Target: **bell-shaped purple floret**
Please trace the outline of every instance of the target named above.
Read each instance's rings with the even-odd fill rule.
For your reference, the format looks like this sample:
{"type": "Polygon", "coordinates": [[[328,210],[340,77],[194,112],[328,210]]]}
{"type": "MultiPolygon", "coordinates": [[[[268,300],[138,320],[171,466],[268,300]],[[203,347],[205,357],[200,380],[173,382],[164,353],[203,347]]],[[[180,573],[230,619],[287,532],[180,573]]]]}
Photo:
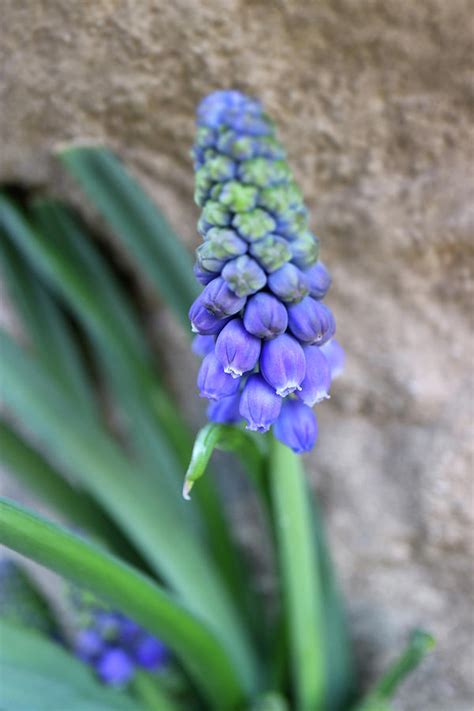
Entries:
{"type": "Polygon", "coordinates": [[[95,625],[104,640],[108,640],[109,641],[114,640],[118,637],[124,618],[122,614],[116,611],[101,610],[97,612],[95,619],[95,625]]]}
{"type": "Polygon", "coordinates": [[[79,631],[74,643],[76,655],[81,659],[85,661],[90,661],[100,653],[104,645],[104,642],[97,629],[91,628],[87,628],[79,631]]]}
{"type": "Polygon", "coordinates": [[[255,260],[245,255],[227,262],[222,271],[222,275],[225,280],[232,291],[239,296],[244,297],[255,293],[265,286],[267,278],[265,273],[255,260]]]}
{"type": "Polygon", "coordinates": [[[140,666],[148,670],[153,671],[162,667],[166,664],[168,657],[168,651],[165,645],[159,640],[149,634],[144,633],[138,640],[134,647],[133,651],[134,661],[140,666]]]}
{"type": "Polygon", "coordinates": [[[345,352],[341,345],[335,339],[331,339],[320,348],[329,362],[331,374],[331,378],[334,379],[342,373],[344,369],[346,357],[345,352]]]}
{"type": "Polygon", "coordinates": [[[201,335],[199,334],[194,337],[192,344],[192,350],[194,354],[204,358],[208,353],[213,352],[215,343],[215,338],[211,335],[201,335]]]}
{"type": "Polygon", "coordinates": [[[275,295],[282,300],[288,302],[298,302],[308,293],[309,289],[305,274],[293,264],[287,263],[279,269],[275,271],[268,276],[268,286],[275,295]]]}
{"type": "Polygon", "coordinates": [[[229,287],[223,278],[220,277],[215,279],[205,287],[200,296],[202,305],[211,313],[220,318],[234,315],[240,311],[244,306],[246,302],[246,298],[237,296],[229,287]]]}
{"type": "Polygon", "coordinates": [[[240,399],[240,392],[236,392],[235,394],[210,403],[207,411],[208,419],[213,422],[220,424],[237,424],[242,418],[239,411],[240,399]]]}
{"type": "Polygon", "coordinates": [[[134,668],[133,661],[125,651],[119,648],[111,647],[101,656],[96,665],[96,669],[99,676],[106,684],[113,686],[120,686],[126,684],[131,678],[134,672],[134,668]]]}
{"type": "Polygon", "coordinates": [[[274,295],[263,292],[250,297],[245,308],[244,319],[244,324],[247,331],[258,338],[267,339],[273,338],[286,330],[288,323],[288,315],[285,307],[274,295]]]}
{"type": "Polygon", "coordinates": [[[289,399],[284,401],[280,415],[273,428],[273,432],[276,438],[291,449],[298,454],[310,451],[314,446],[316,442],[318,433],[317,421],[314,412],[309,407],[299,400],[289,399]]]}
{"type": "Polygon", "coordinates": [[[232,320],[226,325],[217,338],[215,346],[215,355],[223,367],[225,373],[229,373],[234,377],[239,377],[244,373],[253,370],[257,363],[260,354],[261,346],[261,340],[247,332],[243,324],[241,319],[237,318],[232,320]]]}
{"type": "Polygon", "coordinates": [[[120,628],[120,641],[125,644],[129,644],[135,640],[142,631],[142,628],[135,622],[129,618],[124,617],[121,623],[120,628]]]}
{"type": "Polygon", "coordinates": [[[300,389],[306,373],[306,363],[303,349],[299,343],[288,334],[282,334],[271,340],[265,341],[262,346],[260,361],[260,370],[264,378],[280,397],[284,397],[293,392],[300,389]]]}
{"type": "Polygon", "coordinates": [[[225,373],[223,367],[216,357],[214,353],[209,353],[204,359],[202,363],[198,374],[197,383],[200,392],[200,396],[211,400],[215,400],[232,395],[239,389],[240,382],[238,378],[234,378],[229,374],[225,373]]]}
{"type": "Polygon", "coordinates": [[[329,272],[323,263],[319,261],[304,272],[309,285],[309,292],[312,297],[316,299],[323,299],[332,284],[332,278],[329,272]]]}
{"type": "Polygon", "coordinates": [[[278,417],[281,409],[282,399],[277,395],[272,387],[258,374],[254,374],[249,377],[241,395],[240,402],[240,414],[246,420],[247,424],[246,428],[253,431],[266,432],[278,417]]]}
{"type": "Polygon", "coordinates": [[[201,267],[200,263],[195,263],[193,267],[193,271],[196,278],[202,285],[206,285],[216,278],[216,272],[211,272],[201,267]]]}
{"type": "Polygon", "coordinates": [[[203,335],[213,335],[219,333],[220,331],[228,321],[228,318],[219,318],[208,310],[203,304],[201,293],[193,303],[189,311],[189,318],[191,322],[191,328],[193,333],[197,333],[203,335]]]}
{"type": "Polygon", "coordinates": [[[332,313],[326,305],[318,301],[307,295],[300,303],[288,305],[288,321],[289,327],[294,336],[303,342],[321,345],[330,339],[335,334],[335,321],[332,313]]]}
{"type": "Polygon", "coordinates": [[[306,375],[302,383],[298,396],[305,404],[311,407],[325,399],[329,398],[329,391],[331,383],[331,371],[329,363],[326,357],[319,347],[315,345],[311,345],[303,347],[306,361],[306,375]]]}

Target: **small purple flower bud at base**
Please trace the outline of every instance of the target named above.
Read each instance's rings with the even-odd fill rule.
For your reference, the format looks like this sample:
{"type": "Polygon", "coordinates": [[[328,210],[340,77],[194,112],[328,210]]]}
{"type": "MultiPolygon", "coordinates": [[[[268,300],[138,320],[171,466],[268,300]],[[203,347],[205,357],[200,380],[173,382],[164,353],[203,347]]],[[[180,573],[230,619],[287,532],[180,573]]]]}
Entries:
{"type": "Polygon", "coordinates": [[[191,322],[191,329],[193,333],[204,335],[213,335],[219,333],[220,331],[228,321],[228,318],[218,318],[202,305],[202,295],[201,293],[197,298],[192,305],[189,311],[189,318],[191,322]]]}
{"type": "Polygon", "coordinates": [[[313,411],[301,401],[293,399],[287,399],[283,404],[281,413],[273,428],[274,436],[281,442],[290,448],[297,454],[308,452],[313,448],[316,442],[318,433],[318,429],[316,417],[313,411]]]}
{"type": "Polygon", "coordinates": [[[74,642],[75,654],[84,661],[90,661],[102,651],[104,644],[104,642],[97,629],[92,628],[88,628],[86,629],[80,630],[74,642]]]}
{"type": "Polygon", "coordinates": [[[102,610],[96,614],[95,622],[96,626],[103,639],[110,641],[118,637],[120,626],[123,620],[123,616],[120,613],[113,611],[102,610]]]}
{"type": "Polygon", "coordinates": [[[331,374],[331,378],[334,379],[341,375],[344,369],[346,357],[345,352],[341,345],[334,339],[332,339],[321,346],[321,350],[324,354],[329,363],[331,374]]]}
{"type": "Polygon", "coordinates": [[[275,393],[273,388],[264,380],[260,374],[254,374],[249,377],[241,395],[240,402],[240,414],[247,422],[246,429],[261,432],[266,432],[277,419],[280,413],[282,403],[282,399],[275,393]]]}
{"type": "Polygon", "coordinates": [[[232,320],[226,325],[217,338],[215,346],[215,355],[223,367],[225,373],[229,373],[233,377],[239,377],[244,373],[253,370],[257,363],[259,358],[261,347],[261,340],[247,332],[243,324],[241,319],[237,318],[232,320]]]}
{"type": "Polygon", "coordinates": [[[303,348],[306,361],[306,375],[301,385],[301,389],[297,394],[300,400],[310,407],[324,400],[329,398],[329,391],[331,383],[331,372],[330,365],[326,357],[319,347],[315,345],[310,345],[303,348]]]}
{"type": "Polygon", "coordinates": [[[234,393],[234,395],[220,399],[220,400],[211,402],[208,407],[207,414],[209,420],[219,424],[237,424],[242,418],[239,411],[240,399],[240,392],[234,393]]]}
{"type": "Polygon", "coordinates": [[[223,367],[216,357],[214,353],[209,353],[204,359],[202,363],[198,374],[197,383],[200,392],[200,396],[212,400],[218,400],[236,393],[240,385],[240,378],[234,378],[229,374],[225,373],[223,367]]]}
{"type": "Polygon", "coordinates": [[[297,304],[288,305],[288,318],[289,328],[295,337],[301,341],[307,343],[322,345],[334,335],[335,331],[335,321],[332,313],[326,305],[308,296],[297,304]]]}
{"type": "Polygon", "coordinates": [[[200,296],[201,304],[205,308],[212,314],[218,318],[235,315],[245,306],[246,300],[246,296],[237,296],[235,292],[231,290],[226,282],[223,278],[218,277],[207,285],[202,292],[200,296]]]}
{"type": "Polygon", "coordinates": [[[283,301],[288,302],[297,302],[304,298],[308,293],[309,289],[305,274],[293,264],[288,263],[268,276],[268,286],[275,295],[283,301]]]}
{"type": "Polygon", "coordinates": [[[168,659],[168,651],[166,647],[162,642],[151,635],[144,633],[134,647],[133,654],[135,662],[141,667],[150,671],[153,671],[163,667],[166,663],[168,659]]]}
{"type": "Polygon", "coordinates": [[[141,627],[137,623],[132,620],[128,618],[124,618],[121,624],[120,629],[120,639],[122,643],[130,644],[137,636],[141,631],[141,627]]]}
{"type": "Polygon", "coordinates": [[[194,354],[201,357],[205,357],[209,353],[213,352],[215,343],[215,338],[211,335],[201,335],[199,334],[194,337],[192,344],[192,350],[194,354]]]}
{"type": "Polygon", "coordinates": [[[130,680],[134,672],[134,666],[132,661],[126,652],[119,648],[112,647],[105,652],[98,661],[96,665],[96,671],[103,682],[111,686],[123,686],[130,680]]]}
{"type": "Polygon", "coordinates": [[[222,270],[222,276],[228,284],[231,290],[241,297],[250,295],[255,293],[265,286],[267,279],[265,273],[256,261],[246,255],[244,255],[228,262],[222,270]]]}
{"type": "Polygon", "coordinates": [[[332,280],[331,276],[323,263],[319,261],[304,272],[309,284],[309,294],[314,298],[319,300],[323,299],[330,287],[332,280]]]}
{"type": "Polygon", "coordinates": [[[267,293],[263,292],[254,295],[248,299],[244,314],[244,325],[247,331],[258,338],[267,339],[273,338],[285,332],[288,324],[288,317],[286,308],[276,297],[267,293]]]}
{"type": "Polygon", "coordinates": [[[284,397],[293,392],[300,389],[306,373],[306,363],[303,349],[296,339],[285,333],[272,340],[265,341],[262,346],[260,361],[260,371],[267,382],[276,392],[280,397],[284,397]]]}
{"type": "Polygon", "coordinates": [[[211,281],[216,278],[216,272],[211,272],[207,270],[202,268],[199,263],[195,263],[193,267],[193,271],[196,278],[201,284],[205,286],[211,281]]]}

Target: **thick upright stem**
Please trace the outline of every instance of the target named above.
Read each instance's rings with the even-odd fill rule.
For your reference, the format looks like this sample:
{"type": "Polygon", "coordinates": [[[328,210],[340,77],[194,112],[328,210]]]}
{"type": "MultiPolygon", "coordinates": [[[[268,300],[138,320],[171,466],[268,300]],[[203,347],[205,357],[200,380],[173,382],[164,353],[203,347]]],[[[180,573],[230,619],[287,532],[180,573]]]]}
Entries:
{"type": "Polygon", "coordinates": [[[319,711],[324,708],[324,663],[321,585],[318,572],[317,552],[314,543],[309,500],[309,493],[301,460],[286,447],[275,441],[272,445],[270,472],[270,483],[279,552],[284,601],[288,623],[288,631],[297,711],[319,711]]]}

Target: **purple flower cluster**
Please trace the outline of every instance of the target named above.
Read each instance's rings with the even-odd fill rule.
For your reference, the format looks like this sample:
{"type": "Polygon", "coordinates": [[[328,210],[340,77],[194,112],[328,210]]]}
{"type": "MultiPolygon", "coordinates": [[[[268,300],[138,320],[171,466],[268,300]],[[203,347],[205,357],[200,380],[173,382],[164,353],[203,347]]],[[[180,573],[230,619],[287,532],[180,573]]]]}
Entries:
{"type": "Polygon", "coordinates": [[[198,107],[196,143],[193,150],[196,172],[195,201],[203,209],[197,226],[204,240],[196,252],[195,276],[205,287],[189,311],[192,330],[197,334],[192,348],[203,360],[198,377],[199,395],[211,401],[208,411],[209,420],[220,423],[236,423],[244,419],[248,429],[265,433],[273,426],[274,435],[297,453],[308,451],[314,446],[317,436],[317,423],[312,407],[328,397],[331,380],[342,368],[344,356],[341,346],[334,340],[335,324],[332,312],[322,301],[331,283],[331,278],[325,266],[319,260],[319,239],[309,230],[307,209],[285,159],[283,148],[275,137],[273,124],[263,111],[260,102],[235,91],[217,91],[206,97],[198,107]]]}
{"type": "Polygon", "coordinates": [[[76,655],[94,668],[98,676],[105,684],[113,686],[122,686],[127,684],[133,677],[136,668],[140,668],[150,671],[157,671],[165,667],[168,657],[168,651],[162,642],[151,635],[133,621],[118,612],[95,609],[89,619],[89,624],[78,631],[74,644],[76,655]]]}

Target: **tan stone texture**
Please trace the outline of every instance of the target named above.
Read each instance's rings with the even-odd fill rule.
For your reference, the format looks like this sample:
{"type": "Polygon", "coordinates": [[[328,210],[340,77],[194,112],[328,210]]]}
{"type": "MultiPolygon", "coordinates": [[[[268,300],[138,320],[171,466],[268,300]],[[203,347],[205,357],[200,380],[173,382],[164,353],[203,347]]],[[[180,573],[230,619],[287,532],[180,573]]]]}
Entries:
{"type": "Polygon", "coordinates": [[[276,121],[312,213],[312,225],[322,241],[324,258],[335,278],[329,301],[337,316],[339,337],[348,352],[347,372],[334,388],[333,399],[320,407],[320,443],[307,462],[323,502],[364,668],[372,678],[402,644],[411,626],[424,625],[438,637],[438,649],[401,691],[396,706],[399,711],[468,711],[473,699],[472,551],[473,547],[472,428],[472,325],[470,319],[473,209],[472,48],[474,6],[467,0],[205,0],[2,0],[0,83],[2,153],[0,179],[33,188],[52,189],[79,202],[79,192],[61,174],[50,151],[61,141],[99,139],[114,147],[146,185],[190,247],[197,245],[190,158],[195,103],[215,88],[235,87],[259,96],[276,121]]]}

